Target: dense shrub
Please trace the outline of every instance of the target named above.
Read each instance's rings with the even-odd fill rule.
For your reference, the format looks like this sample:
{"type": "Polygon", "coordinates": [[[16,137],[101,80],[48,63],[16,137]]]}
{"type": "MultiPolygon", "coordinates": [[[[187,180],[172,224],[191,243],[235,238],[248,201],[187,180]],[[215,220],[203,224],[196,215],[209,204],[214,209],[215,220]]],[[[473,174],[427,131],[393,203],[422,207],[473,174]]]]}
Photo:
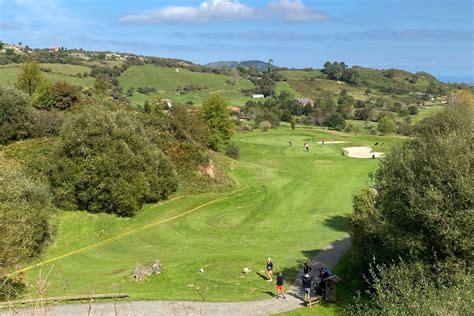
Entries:
{"type": "Polygon", "coordinates": [[[0,144],[16,140],[24,139],[30,136],[33,125],[33,109],[30,105],[30,100],[27,94],[15,89],[10,89],[0,88],[0,144]]]}
{"type": "Polygon", "coordinates": [[[51,110],[55,109],[60,110],[65,110],[78,103],[79,103],[81,96],[79,88],[75,86],[62,81],[51,83],[47,81],[43,81],[43,82],[37,90],[33,97],[33,104],[36,108],[44,110],[51,110]]]}
{"type": "Polygon", "coordinates": [[[412,115],[416,115],[418,112],[418,108],[414,105],[409,105],[407,109],[409,114],[412,115]]]}
{"type": "Polygon", "coordinates": [[[51,195],[48,188],[42,181],[31,178],[21,167],[0,157],[0,229],[2,237],[0,240],[0,281],[2,276],[10,272],[20,264],[24,264],[40,251],[49,234],[49,226],[48,221],[52,212],[51,195]]]}
{"type": "Polygon", "coordinates": [[[31,132],[31,136],[34,137],[57,136],[66,118],[64,112],[59,111],[55,110],[51,111],[35,110],[33,112],[33,124],[31,132]]]}
{"type": "Polygon", "coordinates": [[[200,165],[207,164],[209,159],[206,153],[206,147],[208,136],[208,131],[206,126],[199,115],[195,113],[189,112],[183,107],[175,106],[168,111],[163,111],[163,106],[161,100],[156,100],[148,104],[146,111],[142,116],[142,120],[144,124],[147,135],[152,143],[156,144],[168,157],[180,175],[189,176],[195,172],[200,165]]]}
{"type": "Polygon", "coordinates": [[[240,149],[237,145],[233,144],[231,144],[227,146],[226,151],[226,155],[229,157],[233,159],[238,160],[240,159],[240,149]]]}
{"type": "Polygon", "coordinates": [[[137,118],[135,113],[113,106],[100,105],[92,107],[85,107],[75,114],[63,125],[58,146],[55,150],[52,161],[53,167],[50,176],[56,202],[63,207],[84,209],[93,212],[101,212],[114,213],[121,216],[130,216],[137,212],[145,202],[154,202],[164,199],[177,189],[177,182],[174,170],[169,161],[156,145],[150,142],[137,118]]]}
{"type": "Polygon", "coordinates": [[[260,128],[263,132],[267,132],[272,126],[270,122],[266,121],[261,121],[263,122],[260,122],[259,126],[260,128]]]}
{"type": "Polygon", "coordinates": [[[472,311],[472,303],[474,299],[474,279],[471,273],[462,266],[451,264],[444,264],[428,265],[418,262],[409,264],[403,261],[396,265],[381,265],[373,266],[370,272],[371,289],[368,293],[370,300],[358,298],[355,303],[346,307],[346,314],[351,315],[469,315],[472,311]]]}

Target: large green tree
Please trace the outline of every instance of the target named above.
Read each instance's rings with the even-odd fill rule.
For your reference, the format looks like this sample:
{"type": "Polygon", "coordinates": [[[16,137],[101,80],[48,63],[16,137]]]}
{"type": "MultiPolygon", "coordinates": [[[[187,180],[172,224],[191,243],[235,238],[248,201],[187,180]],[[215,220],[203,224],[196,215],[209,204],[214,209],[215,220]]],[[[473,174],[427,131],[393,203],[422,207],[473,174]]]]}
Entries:
{"type": "Polygon", "coordinates": [[[10,89],[0,88],[0,144],[29,137],[33,127],[34,115],[33,110],[30,105],[30,99],[27,94],[24,93],[15,89],[10,89]]]}
{"type": "Polygon", "coordinates": [[[214,94],[204,101],[202,108],[200,110],[201,117],[207,126],[209,131],[207,143],[212,150],[218,150],[220,146],[228,144],[233,133],[233,127],[234,125],[230,117],[226,100],[221,96],[217,94],[214,94]]]}

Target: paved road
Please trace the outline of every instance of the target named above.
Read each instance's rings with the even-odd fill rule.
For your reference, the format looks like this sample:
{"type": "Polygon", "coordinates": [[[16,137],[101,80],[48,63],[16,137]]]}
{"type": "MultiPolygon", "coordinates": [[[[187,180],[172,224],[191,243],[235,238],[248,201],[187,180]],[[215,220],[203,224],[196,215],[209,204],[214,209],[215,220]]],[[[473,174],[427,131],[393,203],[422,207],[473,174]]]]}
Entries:
{"type": "MultiPolygon", "coordinates": [[[[288,290],[286,294],[286,299],[269,299],[257,301],[245,302],[214,303],[208,302],[173,301],[124,301],[115,303],[111,302],[87,304],[73,304],[54,306],[48,306],[43,309],[23,309],[7,311],[0,311],[0,316],[11,315],[46,315],[50,316],[77,315],[93,315],[97,316],[102,315],[136,316],[155,315],[175,315],[179,316],[184,315],[243,315],[247,316],[256,315],[265,315],[290,311],[303,306],[301,282],[302,271],[300,271],[294,283],[288,290]]],[[[350,247],[351,243],[350,237],[335,242],[325,249],[319,252],[309,263],[315,274],[323,264],[331,268],[335,266],[350,247]]]]}

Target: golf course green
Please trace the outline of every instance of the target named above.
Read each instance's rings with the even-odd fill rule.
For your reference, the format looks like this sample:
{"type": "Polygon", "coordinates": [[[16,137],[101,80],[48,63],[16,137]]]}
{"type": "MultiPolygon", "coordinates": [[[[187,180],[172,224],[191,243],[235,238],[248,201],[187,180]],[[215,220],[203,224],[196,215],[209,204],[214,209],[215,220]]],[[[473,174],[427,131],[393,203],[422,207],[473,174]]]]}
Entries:
{"type": "Polygon", "coordinates": [[[369,173],[377,168],[378,161],[374,159],[355,159],[342,156],[342,148],[350,146],[372,146],[376,142],[384,141],[383,151],[400,142],[402,138],[386,136],[355,136],[318,129],[295,129],[283,127],[268,132],[254,131],[235,135],[233,141],[241,149],[241,159],[237,161],[226,158],[223,164],[236,184],[228,192],[212,192],[188,195],[179,192],[174,198],[159,204],[145,206],[134,218],[121,218],[111,215],[80,212],[60,212],[54,219],[54,238],[38,262],[55,259],[26,272],[27,281],[34,284],[41,274],[43,278],[49,273],[46,295],[51,296],[99,293],[128,292],[132,299],[164,299],[226,301],[254,300],[268,298],[268,292],[274,290],[274,284],[266,283],[259,274],[264,270],[267,257],[273,258],[275,271],[283,271],[288,284],[292,281],[303,262],[334,241],[348,235],[350,228],[349,218],[353,195],[371,183],[369,173]],[[147,265],[159,258],[163,266],[163,274],[150,276],[146,281],[134,281],[130,275],[136,263],[147,265]],[[343,143],[320,145],[320,141],[345,141],[343,143]],[[246,276],[242,276],[244,266],[253,270],[246,276]],[[303,150],[303,142],[311,144],[308,152],[303,150]]]}

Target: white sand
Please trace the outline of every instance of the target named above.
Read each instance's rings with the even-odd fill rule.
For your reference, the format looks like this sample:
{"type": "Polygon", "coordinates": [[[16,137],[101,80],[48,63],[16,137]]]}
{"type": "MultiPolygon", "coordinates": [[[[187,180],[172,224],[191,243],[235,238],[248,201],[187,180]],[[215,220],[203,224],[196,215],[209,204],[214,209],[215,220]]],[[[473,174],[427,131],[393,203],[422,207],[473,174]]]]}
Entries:
{"type": "MultiPolygon", "coordinates": [[[[346,141],[324,141],[324,144],[335,144],[346,143],[346,141]]],[[[317,142],[321,144],[322,144],[322,141],[317,142]]]]}
{"type": "Polygon", "coordinates": [[[343,154],[346,156],[354,158],[373,158],[374,155],[376,157],[374,158],[379,158],[383,156],[383,153],[377,152],[372,152],[372,148],[368,147],[345,147],[347,148],[343,148],[343,154]]]}

